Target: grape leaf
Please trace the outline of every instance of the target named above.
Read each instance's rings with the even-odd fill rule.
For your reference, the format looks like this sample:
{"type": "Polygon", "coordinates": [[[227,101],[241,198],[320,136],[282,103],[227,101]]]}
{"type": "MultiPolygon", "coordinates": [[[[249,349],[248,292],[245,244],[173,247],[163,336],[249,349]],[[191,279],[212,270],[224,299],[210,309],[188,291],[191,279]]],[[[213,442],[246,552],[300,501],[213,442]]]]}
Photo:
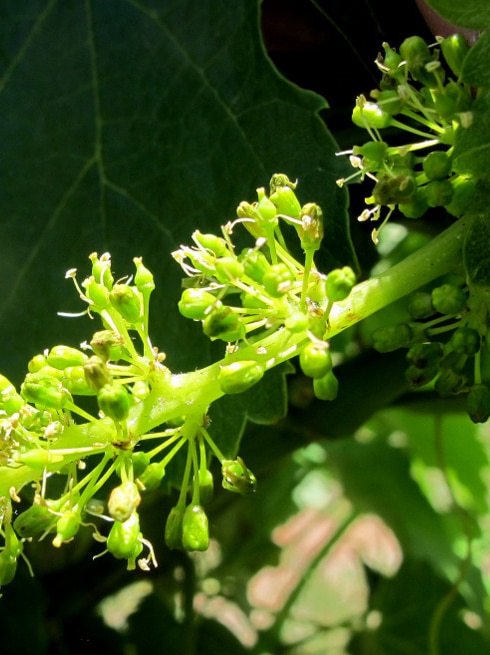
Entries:
{"type": "Polygon", "coordinates": [[[463,260],[467,281],[473,285],[481,286],[487,289],[490,287],[490,260],[488,252],[488,246],[490,235],[490,225],[487,217],[482,215],[476,215],[470,224],[466,233],[463,245],[463,260]]]}
{"type": "Polygon", "coordinates": [[[482,177],[488,178],[487,165],[488,157],[490,150],[490,93],[486,90],[481,90],[478,96],[473,103],[471,113],[471,124],[466,127],[460,127],[456,130],[453,156],[454,160],[454,167],[457,172],[464,174],[469,174],[477,178],[482,177]]]}
{"type": "Polygon", "coordinates": [[[490,6],[486,0],[466,0],[462,3],[461,0],[427,0],[427,3],[441,15],[449,21],[459,26],[477,29],[488,27],[490,24],[490,6]]]}
{"type": "Polygon", "coordinates": [[[490,86],[490,74],[488,64],[490,53],[490,33],[484,32],[473,46],[469,50],[464,60],[462,74],[462,79],[468,84],[480,87],[486,87],[490,86]]]}
{"type": "Polygon", "coordinates": [[[132,272],[131,257],[142,256],[158,281],[153,304],[152,331],[154,343],[167,352],[169,366],[178,372],[210,362],[211,348],[193,324],[179,317],[175,309],[182,273],[168,255],[195,230],[214,231],[234,216],[235,208],[242,199],[253,200],[257,186],[266,186],[272,174],[279,171],[299,180],[299,199],[321,203],[326,217],[326,259],[332,266],[350,264],[353,258],[346,220],[346,195],[333,182],[344,174],[344,163],[334,156],[335,143],[317,113],[327,105],[321,97],[290,84],[277,73],[266,56],[259,33],[258,0],[162,3],[155,0],[86,0],[32,0],[28,11],[20,10],[16,1],[3,2],[0,9],[0,139],[3,145],[0,166],[1,181],[0,335],[4,348],[3,371],[19,383],[29,357],[56,343],[78,344],[100,328],[86,319],[70,320],[55,315],[57,311],[77,311],[81,308],[70,282],[62,280],[67,269],[78,267],[81,279],[90,272],[87,257],[90,252],[112,252],[116,278],[132,272]]]}

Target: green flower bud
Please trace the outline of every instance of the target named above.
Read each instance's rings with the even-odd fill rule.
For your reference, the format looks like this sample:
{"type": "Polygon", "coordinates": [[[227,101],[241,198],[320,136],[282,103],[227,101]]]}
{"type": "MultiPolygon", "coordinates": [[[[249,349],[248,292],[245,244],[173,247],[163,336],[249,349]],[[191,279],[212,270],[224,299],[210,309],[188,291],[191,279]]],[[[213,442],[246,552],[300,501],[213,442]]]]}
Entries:
{"type": "Polygon", "coordinates": [[[424,187],[418,187],[415,191],[408,199],[398,204],[398,209],[406,218],[417,219],[423,216],[427,211],[429,207],[424,187]]]}
{"type": "Polygon", "coordinates": [[[125,387],[119,384],[107,384],[98,391],[97,400],[100,410],[107,416],[111,418],[116,422],[123,421],[128,417],[131,401],[130,396],[125,387]]]}
{"type": "Polygon", "coordinates": [[[134,282],[139,292],[145,297],[149,297],[151,293],[155,288],[155,284],[153,275],[149,269],[144,265],[141,257],[135,257],[133,261],[136,267],[136,271],[134,279],[134,282]]]}
{"type": "Polygon", "coordinates": [[[390,77],[403,82],[405,74],[402,64],[402,57],[393,49],[387,43],[383,43],[383,47],[385,52],[384,57],[378,55],[376,62],[383,73],[390,77]]]}
{"type": "Polygon", "coordinates": [[[294,276],[290,269],[283,263],[280,263],[271,265],[264,275],[262,282],[264,288],[269,295],[273,297],[278,298],[290,291],[293,285],[294,280],[294,276]]]}
{"type": "Polygon", "coordinates": [[[146,399],[150,394],[151,388],[146,380],[136,380],[131,387],[131,394],[135,402],[146,399]]]}
{"type": "Polygon", "coordinates": [[[372,334],[373,347],[379,352],[384,353],[390,352],[403,347],[409,347],[419,339],[413,337],[419,336],[413,332],[412,325],[405,323],[395,325],[382,327],[375,330],[372,334]]]}
{"type": "MultiPolygon", "coordinates": [[[[238,206],[236,212],[238,218],[249,218],[260,222],[261,218],[257,210],[257,203],[252,204],[243,200],[238,206]]],[[[257,237],[260,233],[260,230],[257,231],[257,237]]]]}
{"type": "Polygon", "coordinates": [[[391,125],[393,120],[392,116],[381,108],[378,104],[367,101],[361,96],[352,113],[352,122],[358,127],[367,129],[369,128],[382,129],[391,125]]]}
{"type": "Polygon", "coordinates": [[[413,293],[409,296],[407,309],[413,319],[422,319],[434,315],[435,311],[432,302],[431,294],[423,291],[418,291],[413,293]]]}
{"type": "Polygon", "coordinates": [[[90,357],[84,365],[84,372],[87,383],[89,387],[97,391],[106,385],[111,384],[113,380],[104,360],[96,355],[91,357],[90,357]]]}
{"type": "Polygon", "coordinates": [[[394,177],[386,175],[381,176],[373,188],[372,196],[376,204],[385,206],[400,203],[408,202],[416,190],[416,184],[411,174],[404,173],[394,177]]]}
{"type": "Polygon", "coordinates": [[[264,373],[264,369],[255,361],[237,361],[227,365],[221,366],[218,377],[219,384],[222,391],[226,394],[236,394],[244,392],[260,381],[264,373]]]}
{"type": "Polygon", "coordinates": [[[79,350],[68,346],[59,345],[52,348],[48,353],[47,360],[48,365],[60,370],[64,370],[66,367],[73,366],[83,365],[88,358],[86,354],[79,350]]]}
{"type": "Polygon", "coordinates": [[[73,539],[79,530],[81,523],[81,518],[79,513],[74,510],[66,510],[58,520],[56,524],[56,529],[57,533],[53,541],[53,546],[58,548],[63,544],[73,539]]]}
{"type": "Polygon", "coordinates": [[[274,192],[271,193],[270,198],[277,210],[277,213],[295,219],[299,219],[301,210],[301,206],[292,188],[287,185],[282,186],[277,186],[274,192]]]}
{"type": "Polygon", "coordinates": [[[93,336],[90,345],[94,353],[103,360],[117,362],[122,356],[124,352],[124,338],[113,330],[107,330],[109,329],[96,332],[93,336]]]}
{"type": "Polygon", "coordinates": [[[103,253],[99,259],[98,255],[95,252],[88,256],[92,263],[92,275],[96,282],[111,291],[114,281],[111,270],[111,260],[109,252],[103,253]]]}
{"type": "Polygon", "coordinates": [[[422,166],[423,166],[423,170],[429,180],[441,180],[445,178],[450,174],[452,165],[451,157],[446,154],[448,153],[441,151],[432,151],[424,158],[422,166]]]}
{"type": "Polygon", "coordinates": [[[456,372],[450,368],[445,368],[441,372],[436,381],[434,387],[436,392],[443,397],[447,397],[454,394],[457,394],[465,390],[467,381],[464,375],[456,372]]]}
{"type": "Polygon", "coordinates": [[[37,406],[57,410],[62,409],[71,398],[69,393],[63,386],[60,380],[56,378],[44,375],[42,371],[27,375],[21,386],[21,394],[23,398],[37,406]]]}
{"type": "Polygon", "coordinates": [[[333,371],[327,372],[327,374],[320,378],[315,378],[313,381],[314,396],[320,400],[332,401],[337,397],[339,384],[337,379],[333,371]]]}
{"type": "Polygon", "coordinates": [[[138,477],[139,481],[147,491],[156,490],[160,485],[161,481],[165,474],[165,467],[159,462],[154,462],[149,464],[145,470],[138,477]]]}
{"type": "Polygon", "coordinates": [[[231,342],[236,341],[244,337],[246,333],[246,328],[240,317],[228,306],[222,306],[220,307],[214,307],[212,311],[207,315],[203,322],[203,330],[205,335],[212,339],[220,339],[224,341],[231,342]]]}
{"type": "Polygon", "coordinates": [[[265,193],[264,187],[257,189],[258,201],[257,207],[257,211],[262,221],[267,225],[275,227],[278,223],[277,213],[277,209],[273,202],[267,197],[265,193]]]}
{"type": "Polygon", "coordinates": [[[183,521],[185,508],[181,507],[178,505],[171,509],[167,518],[165,528],[165,541],[169,549],[182,549],[183,545],[183,521]]]}
{"type": "Polygon", "coordinates": [[[136,551],[139,545],[140,531],[140,526],[139,517],[137,512],[133,512],[129,518],[123,522],[115,520],[108,535],[106,545],[109,552],[117,559],[133,559],[136,551]]]}
{"type": "Polygon", "coordinates": [[[35,373],[47,365],[47,361],[46,356],[42,354],[38,354],[31,359],[28,364],[28,373],[35,373]]]}
{"type": "Polygon", "coordinates": [[[321,378],[331,371],[332,367],[332,360],[329,348],[329,344],[325,342],[309,342],[302,351],[299,358],[300,366],[305,375],[312,378],[321,378]]]}
{"type": "Polygon", "coordinates": [[[450,346],[454,352],[461,355],[472,356],[476,354],[480,349],[481,341],[479,333],[475,329],[467,327],[462,327],[455,330],[452,335],[450,341],[450,346]]]}
{"type": "Polygon", "coordinates": [[[133,474],[134,478],[139,478],[145,471],[150,463],[150,459],[147,453],[143,451],[133,451],[131,455],[131,460],[133,468],[133,474]]]}
{"type": "Polygon", "coordinates": [[[255,493],[257,482],[255,475],[247,468],[242,458],[238,457],[234,460],[223,460],[222,465],[222,477],[223,475],[222,486],[227,490],[244,495],[255,493]]]}
{"type": "Polygon", "coordinates": [[[435,310],[439,313],[447,315],[460,314],[466,307],[468,298],[465,292],[454,284],[446,283],[432,290],[431,297],[432,304],[435,310]]]}
{"type": "Polygon", "coordinates": [[[292,332],[296,333],[305,331],[308,327],[308,316],[304,313],[300,311],[295,311],[285,319],[285,327],[292,332]]]}
{"type": "Polygon", "coordinates": [[[21,538],[26,539],[39,537],[53,528],[56,524],[58,518],[49,507],[48,505],[35,503],[26,510],[17,516],[13,524],[15,530],[21,538]]]}
{"type": "Polygon", "coordinates": [[[404,40],[400,46],[399,50],[400,54],[405,61],[408,69],[414,79],[431,88],[435,88],[438,84],[438,80],[442,81],[443,77],[443,70],[430,71],[425,67],[433,61],[433,57],[428,46],[422,38],[417,36],[413,36],[404,40]]]}
{"type": "Polygon", "coordinates": [[[95,395],[96,391],[88,385],[85,374],[85,370],[83,366],[73,366],[71,367],[67,367],[64,371],[64,376],[62,379],[63,385],[72,395],[95,395]]]}
{"type": "Polygon", "coordinates": [[[442,53],[451,71],[457,76],[461,75],[464,60],[469,50],[469,46],[465,38],[462,34],[456,33],[442,40],[440,44],[441,46],[442,53]]]}
{"type": "Polygon", "coordinates": [[[485,384],[476,384],[471,387],[470,388],[467,396],[466,405],[467,412],[471,420],[475,423],[484,423],[490,418],[490,390],[485,384]]]}
{"type": "Polygon", "coordinates": [[[4,376],[0,374],[0,408],[4,410],[8,416],[11,416],[19,411],[25,404],[24,398],[19,394],[17,392],[13,384],[4,376]]]}
{"type": "Polygon", "coordinates": [[[286,174],[273,174],[270,180],[269,186],[271,194],[275,193],[279,188],[284,187],[289,187],[294,190],[297,186],[297,182],[292,182],[286,174]]]}
{"type": "Polygon", "coordinates": [[[203,289],[191,287],[184,290],[178,305],[179,311],[184,317],[195,320],[204,320],[209,313],[211,307],[222,308],[222,303],[213,294],[203,289]]]}
{"type": "Polygon", "coordinates": [[[229,256],[218,258],[215,265],[215,275],[218,281],[224,284],[227,284],[236,280],[240,280],[244,274],[244,267],[235,256],[229,255],[229,256]]]}
{"type": "Polygon", "coordinates": [[[201,505],[190,505],[186,507],[183,517],[182,528],[182,545],[185,550],[190,552],[197,551],[204,551],[208,549],[209,545],[209,528],[208,519],[204,509],[201,505]]]}
{"type": "Polygon", "coordinates": [[[254,248],[247,248],[242,251],[239,257],[241,263],[245,274],[247,276],[256,282],[261,283],[266,272],[267,272],[271,265],[264,254],[260,251],[254,248]]]}
{"type": "Polygon", "coordinates": [[[213,234],[203,234],[197,230],[193,233],[192,237],[195,242],[218,257],[224,257],[230,254],[230,252],[226,240],[213,234]]]}
{"type": "Polygon", "coordinates": [[[109,297],[111,304],[128,323],[135,323],[141,321],[143,310],[142,308],[141,297],[136,288],[123,284],[115,284],[110,292],[109,297]]]}
{"type": "Polygon", "coordinates": [[[393,90],[385,90],[378,92],[374,96],[377,103],[380,108],[385,112],[393,116],[400,113],[404,107],[405,103],[404,99],[399,95],[397,91],[393,90]]]}
{"type": "Polygon", "coordinates": [[[330,302],[335,302],[343,300],[348,297],[349,294],[356,282],[356,277],[354,272],[350,267],[346,266],[341,269],[335,269],[328,274],[326,282],[326,290],[327,296],[330,302]]]}
{"type": "Polygon", "coordinates": [[[436,94],[434,102],[434,107],[436,111],[443,120],[449,121],[453,119],[458,111],[457,101],[449,94],[447,94],[444,90],[436,94]]]}
{"type": "Polygon", "coordinates": [[[431,365],[424,368],[420,368],[414,365],[410,365],[405,372],[405,377],[411,386],[416,388],[424,386],[433,380],[439,372],[439,367],[436,365],[431,365]]]}
{"type": "Polygon", "coordinates": [[[199,495],[200,501],[202,505],[207,505],[212,500],[214,492],[214,481],[213,476],[210,470],[206,469],[202,470],[199,470],[199,477],[198,481],[199,485],[199,495]]]}
{"type": "Polygon", "coordinates": [[[140,504],[141,498],[137,485],[133,482],[127,481],[112,489],[108,502],[108,510],[111,517],[118,521],[123,522],[127,520],[136,510],[140,504]]]}
{"type": "Polygon", "coordinates": [[[109,309],[111,305],[109,297],[109,291],[107,287],[97,282],[93,275],[82,281],[82,286],[84,287],[86,296],[91,303],[91,309],[99,312],[105,309],[109,309]]]}
{"type": "Polygon", "coordinates": [[[354,155],[362,157],[362,165],[363,169],[372,172],[376,172],[381,169],[387,156],[388,144],[383,141],[370,141],[359,147],[354,145],[353,152],[354,155]]]}
{"type": "Polygon", "coordinates": [[[430,207],[435,207],[448,205],[451,201],[453,196],[453,188],[450,181],[446,179],[441,180],[431,180],[425,187],[427,201],[430,207]]]}
{"type": "Polygon", "coordinates": [[[323,222],[323,213],[320,207],[314,203],[308,203],[302,207],[300,216],[301,222],[301,226],[297,227],[297,231],[300,238],[301,246],[304,251],[315,251],[319,249],[324,235],[323,222]]]}
{"type": "Polygon", "coordinates": [[[434,366],[438,366],[444,355],[444,349],[441,343],[437,342],[432,342],[428,343],[420,343],[412,346],[408,351],[406,356],[408,363],[419,369],[425,369],[434,366]]]}

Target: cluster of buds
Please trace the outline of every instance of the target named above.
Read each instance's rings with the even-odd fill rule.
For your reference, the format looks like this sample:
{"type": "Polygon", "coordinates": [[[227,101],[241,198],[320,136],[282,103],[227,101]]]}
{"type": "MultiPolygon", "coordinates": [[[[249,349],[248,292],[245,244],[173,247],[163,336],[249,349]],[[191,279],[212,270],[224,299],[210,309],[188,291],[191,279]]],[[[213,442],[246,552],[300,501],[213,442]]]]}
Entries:
{"type": "MultiPolygon", "coordinates": [[[[186,395],[164,364],[165,355],[152,346],[148,332],[150,295],[155,287],[152,274],[136,257],[134,278],[116,282],[112,273],[110,254],[90,256],[92,273],[79,285],[74,269],[67,273],[87,307],[84,313],[101,317],[103,327],[78,348],[61,344],[32,357],[25,378],[18,391],[6,378],[0,377],[0,428],[2,432],[2,466],[15,472],[25,471],[24,481],[35,483],[32,503],[13,519],[12,503],[20,502],[21,485],[14,485],[3,499],[5,506],[0,528],[5,544],[1,552],[0,585],[11,581],[25,540],[43,539],[49,534],[56,549],[74,540],[81,529],[90,529],[95,539],[105,545],[104,552],[127,561],[128,568],[148,569],[156,560],[151,543],[144,537],[140,523],[140,504],[145,494],[159,488],[173,459],[183,453],[185,462],[178,500],[165,522],[165,537],[168,547],[197,552],[208,548],[210,538],[206,507],[215,492],[210,458],[220,461],[222,488],[235,493],[250,494],[256,490],[256,478],[241,458],[223,455],[208,431],[207,401],[190,410],[186,395]],[[134,418],[155,391],[175,405],[172,416],[145,432],[135,430],[134,418]],[[49,478],[54,473],[67,477],[61,496],[52,496],[49,478]],[[98,497],[111,479],[119,478],[105,502],[98,497]],[[87,472],[82,461],[86,457],[99,457],[99,461],[87,472]],[[83,448],[78,442],[78,427],[84,428],[83,448]]],[[[320,399],[334,399],[337,387],[327,335],[329,313],[334,303],[346,298],[355,282],[354,272],[347,267],[322,275],[313,262],[323,236],[323,217],[320,207],[312,203],[301,206],[294,191],[295,185],[284,175],[274,175],[269,195],[259,188],[257,202],[239,204],[237,219],[223,227],[221,236],[194,232],[192,248],[183,247],[174,255],[193,282],[185,287],[178,307],[184,316],[201,322],[206,336],[226,342],[225,355],[215,372],[216,395],[242,393],[258,382],[269,367],[300,354],[299,364],[320,399]],[[305,259],[299,263],[287,249],[281,230],[281,221],[295,228],[305,259]],[[236,225],[244,225],[255,241],[237,255],[231,237],[236,225]],[[247,358],[241,355],[242,348],[249,348],[247,358]]]]}
{"type": "Polygon", "coordinates": [[[376,329],[372,335],[374,347],[381,353],[407,347],[407,361],[406,378],[413,388],[425,387],[435,390],[442,398],[465,393],[467,413],[474,423],[485,423],[490,416],[490,387],[482,379],[482,359],[490,354],[490,328],[488,324],[488,303],[485,295],[478,287],[454,277],[427,291],[418,291],[408,297],[407,308],[411,321],[376,329]]]}
{"type": "Polygon", "coordinates": [[[438,39],[432,48],[420,36],[405,38],[398,52],[384,43],[384,55],[379,55],[376,63],[382,74],[381,86],[371,92],[371,100],[359,95],[352,117],[354,123],[368,132],[371,141],[342,154],[349,154],[351,163],[357,170],[351,177],[337,181],[340,186],[352,180],[368,178],[374,180],[374,187],[366,202],[370,206],[359,215],[359,221],[380,220],[383,207],[387,211],[380,228],[373,229],[372,238],[376,244],[381,229],[396,208],[405,218],[416,219],[424,215],[431,207],[443,207],[451,216],[460,217],[469,205],[475,191],[475,181],[468,174],[457,172],[453,156],[454,146],[457,141],[459,132],[471,125],[474,98],[470,87],[460,79],[464,59],[469,48],[462,34],[438,39]],[[395,128],[410,136],[410,140],[400,145],[391,146],[381,138],[381,131],[387,128],[395,128]]]}
{"type": "Polygon", "coordinates": [[[227,364],[225,359],[220,371],[220,383],[224,393],[241,393],[258,382],[267,368],[277,362],[277,358],[264,343],[271,334],[282,332],[282,350],[292,345],[301,356],[299,362],[304,374],[314,379],[313,389],[319,399],[333,399],[336,394],[336,381],[332,368],[329,345],[325,338],[328,328],[328,318],[333,304],[347,297],[355,283],[355,273],[348,267],[333,270],[326,276],[315,268],[314,256],[320,247],[323,236],[323,215],[320,207],[314,203],[300,204],[295,192],[296,185],[283,174],[276,174],[271,178],[269,194],[262,188],[257,189],[257,202],[241,202],[237,209],[237,218],[222,227],[222,236],[193,232],[194,246],[181,246],[173,255],[190,279],[185,285],[179,304],[181,315],[202,323],[203,332],[212,340],[220,339],[227,343],[226,352],[230,356],[251,344],[256,345],[257,357],[251,360],[236,359],[227,364]],[[304,254],[304,261],[300,262],[288,251],[280,224],[294,226],[304,254]],[[243,225],[256,242],[237,253],[231,237],[237,225],[243,225]],[[322,365],[312,365],[313,360],[322,360],[322,365]]]}

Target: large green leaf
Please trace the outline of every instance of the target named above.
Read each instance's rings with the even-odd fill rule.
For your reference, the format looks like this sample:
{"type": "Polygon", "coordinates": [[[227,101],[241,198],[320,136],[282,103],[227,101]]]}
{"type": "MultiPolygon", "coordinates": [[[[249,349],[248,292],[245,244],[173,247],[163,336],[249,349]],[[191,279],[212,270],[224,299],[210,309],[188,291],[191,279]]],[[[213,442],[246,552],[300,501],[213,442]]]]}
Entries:
{"type": "Polygon", "coordinates": [[[487,0],[464,0],[464,2],[460,0],[427,0],[427,4],[434,8],[438,13],[449,21],[459,26],[477,29],[488,27],[490,24],[490,6],[487,0]]]}
{"type": "Polygon", "coordinates": [[[253,200],[257,186],[267,186],[271,173],[284,172],[300,181],[300,199],[320,202],[327,217],[325,262],[335,265],[352,261],[345,214],[346,196],[333,182],[342,174],[344,163],[334,156],[335,144],[317,114],[326,104],[321,97],[296,87],[277,74],[265,55],[259,33],[259,0],[160,2],[156,0],[33,0],[21,11],[14,0],[0,5],[0,140],[2,144],[0,211],[0,333],[3,346],[3,370],[18,381],[29,357],[53,343],[82,341],[99,326],[56,316],[56,312],[80,310],[75,292],[63,279],[66,269],[79,266],[81,278],[89,273],[87,257],[91,251],[111,251],[117,277],[130,273],[132,256],[142,256],[157,278],[153,317],[154,342],[169,353],[168,364],[179,370],[209,362],[209,350],[197,327],[179,317],[173,308],[179,295],[181,271],[168,255],[196,229],[213,231],[234,216],[234,209],[242,199],[253,200]]]}

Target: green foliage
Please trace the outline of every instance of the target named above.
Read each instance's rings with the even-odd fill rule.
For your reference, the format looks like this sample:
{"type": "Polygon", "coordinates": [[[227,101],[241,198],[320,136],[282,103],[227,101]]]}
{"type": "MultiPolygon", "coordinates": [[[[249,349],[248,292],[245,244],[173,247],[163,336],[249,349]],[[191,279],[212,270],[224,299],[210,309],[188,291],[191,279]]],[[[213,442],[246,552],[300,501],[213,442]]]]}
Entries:
{"type": "MultiPolygon", "coordinates": [[[[469,49],[459,36],[434,40],[405,33],[395,38],[395,21],[375,62],[381,75],[357,87],[346,72],[350,103],[358,97],[352,120],[357,129],[338,127],[337,112],[350,119],[352,108],[333,108],[300,77],[298,87],[276,71],[265,50],[271,30],[289,16],[286,4],[259,29],[259,10],[267,17],[268,2],[31,2],[28,13],[12,2],[1,8],[0,134],[5,145],[0,168],[5,192],[0,194],[3,256],[0,262],[5,374],[0,377],[0,584],[2,645],[9,651],[75,652],[89,644],[110,655],[149,649],[188,654],[229,653],[437,655],[443,652],[486,653],[490,632],[488,571],[488,417],[490,414],[488,212],[488,34],[469,49]],[[362,226],[348,225],[345,182],[365,181],[360,219],[381,222],[372,233],[377,255],[362,226]],[[85,304],[84,318],[69,319],[77,294],[85,304]],[[337,138],[356,170],[351,177],[337,138]]],[[[312,2],[315,28],[327,17],[345,46],[337,61],[344,63],[353,52],[358,70],[376,54],[363,51],[342,29],[344,2],[312,2]]],[[[429,0],[441,14],[463,26],[485,29],[490,23],[485,0],[429,0]]],[[[339,77],[335,65],[323,72],[334,104],[339,77]]],[[[383,7],[375,34],[389,10],[383,7]]],[[[356,186],[350,187],[356,214],[356,186]]]]}

